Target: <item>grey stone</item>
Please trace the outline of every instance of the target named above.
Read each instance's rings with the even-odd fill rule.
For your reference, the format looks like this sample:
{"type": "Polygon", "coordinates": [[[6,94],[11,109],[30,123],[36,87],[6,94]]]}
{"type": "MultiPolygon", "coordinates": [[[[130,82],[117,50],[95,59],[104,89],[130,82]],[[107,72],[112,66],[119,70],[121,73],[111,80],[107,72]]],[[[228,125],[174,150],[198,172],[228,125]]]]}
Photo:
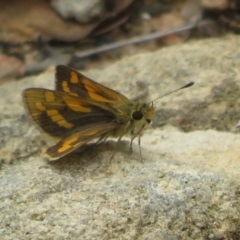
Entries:
{"type": "MultiPolygon", "coordinates": [[[[240,137],[232,131],[217,131],[213,126],[201,125],[202,129],[192,127],[192,131],[185,133],[169,123],[161,127],[148,127],[141,138],[143,164],[141,162],[137,144],[134,141],[134,152],[129,154],[129,143],[126,139],[117,146],[118,150],[110,165],[109,159],[115,146],[113,141],[80,154],[75,153],[55,162],[47,162],[42,153],[51,143],[26,119],[21,101],[21,91],[28,87],[38,87],[53,88],[54,69],[50,69],[48,72],[0,87],[0,113],[0,154],[2,161],[0,173],[0,207],[1,211],[0,230],[0,239],[170,239],[240,239],[240,195],[239,172],[240,166],[239,155],[240,137]]],[[[234,88],[224,89],[230,93],[221,97],[215,89],[225,81],[238,88],[240,83],[240,56],[239,52],[240,42],[238,37],[230,35],[219,39],[208,39],[165,48],[155,52],[143,54],[127,58],[104,69],[87,71],[86,75],[128,96],[135,96],[139,91],[135,84],[137,80],[147,81],[150,91],[147,102],[189,81],[195,81],[195,85],[191,88],[183,90],[154,102],[158,110],[163,108],[174,109],[180,116],[185,108],[197,115],[196,121],[202,115],[217,119],[216,124],[223,119],[218,119],[219,114],[228,114],[229,107],[226,103],[231,99],[239,105],[239,99],[234,96],[238,93],[230,94],[234,88]],[[198,104],[207,102],[205,110],[209,115],[204,115],[198,104]]],[[[237,121],[232,126],[233,130],[237,121]]]]}
{"type": "Polygon", "coordinates": [[[100,17],[104,11],[104,7],[103,2],[102,0],[70,0],[66,1],[62,0],[51,0],[51,4],[56,11],[64,18],[69,19],[69,18],[73,18],[77,20],[82,23],[87,23],[98,17],[100,17]]]}

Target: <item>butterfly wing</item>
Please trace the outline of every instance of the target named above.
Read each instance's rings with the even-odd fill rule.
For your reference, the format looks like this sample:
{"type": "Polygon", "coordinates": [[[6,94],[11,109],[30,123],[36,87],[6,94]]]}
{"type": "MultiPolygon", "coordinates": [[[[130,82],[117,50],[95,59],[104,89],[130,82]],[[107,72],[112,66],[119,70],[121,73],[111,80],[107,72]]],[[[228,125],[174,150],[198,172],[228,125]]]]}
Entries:
{"type": "Polygon", "coordinates": [[[62,157],[67,154],[79,148],[94,139],[99,138],[104,139],[102,138],[107,138],[109,132],[115,128],[115,124],[111,123],[107,123],[109,124],[98,124],[100,125],[90,127],[85,129],[77,130],[73,133],[59,141],[56,145],[49,147],[46,152],[48,156],[49,156],[53,159],[56,159],[62,157]]]}
{"type": "Polygon", "coordinates": [[[116,117],[117,113],[117,110],[106,104],[96,102],[90,99],[86,99],[78,97],[61,92],[38,88],[32,88],[26,89],[23,93],[23,97],[25,105],[31,116],[33,120],[43,131],[52,136],[61,139],[65,137],[75,133],[76,131],[80,132],[85,129],[89,129],[95,126],[99,127],[108,124],[112,123],[111,127],[116,127],[117,125],[116,117]]]}
{"type": "Polygon", "coordinates": [[[57,158],[61,157],[91,141],[96,138],[102,139],[107,137],[113,133],[118,126],[126,121],[126,117],[120,107],[129,102],[126,97],[102,85],[97,83],[74,70],[70,68],[61,65],[56,67],[56,91],[37,88],[26,89],[23,93],[23,97],[26,107],[37,126],[46,133],[58,139],[58,143],[47,150],[47,154],[52,157],[57,158]]]}
{"type": "Polygon", "coordinates": [[[100,84],[88,78],[75,70],[63,65],[58,65],[56,68],[56,80],[55,87],[57,91],[65,92],[75,96],[78,96],[91,99],[98,102],[102,102],[109,103],[109,104],[119,102],[123,103],[127,101],[129,101],[126,97],[119,93],[100,84]]]}

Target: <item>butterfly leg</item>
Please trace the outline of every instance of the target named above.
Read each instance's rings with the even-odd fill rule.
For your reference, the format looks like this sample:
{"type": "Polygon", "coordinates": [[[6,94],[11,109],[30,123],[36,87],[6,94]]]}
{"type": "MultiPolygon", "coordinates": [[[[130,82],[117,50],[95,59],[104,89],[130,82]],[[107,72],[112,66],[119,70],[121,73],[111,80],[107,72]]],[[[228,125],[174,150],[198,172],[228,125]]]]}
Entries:
{"type": "Polygon", "coordinates": [[[132,151],[132,145],[133,141],[137,136],[138,138],[138,142],[139,150],[141,157],[141,162],[143,162],[142,154],[141,149],[141,144],[140,133],[145,126],[145,124],[143,124],[139,131],[135,134],[134,135],[131,140],[130,145],[130,150],[132,153],[133,149],[132,151]]]}
{"type": "Polygon", "coordinates": [[[141,162],[143,163],[142,157],[141,146],[140,147],[141,143],[140,133],[136,133],[138,134],[134,134],[136,135],[132,137],[130,144],[130,149],[131,153],[133,152],[132,145],[133,141],[137,136],[138,138],[138,142],[139,150],[141,158],[141,162]]]}
{"type": "Polygon", "coordinates": [[[100,145],[104,144],[106,141],[108,137],[106,133],[105,135],[101,136],[95,144],[99,146],[100,145]]]}
{"type": "Polygon", "coordinates": [[[132,124],[130,120],[125,127],[123,133],[118,139],[117,143],[116,143],[114,151],[110,159],[109,163],[111,163],[111,161],[113,158],[116,152],[117,148],[118,145],[122,138],[128,131],[131,126],[131,125],[132,124]]]}
{"type": "Polygon", "coordinates": [[[118,139],[118,140],[115,146],[114,151],[110,159],[109,164],[110,164],[117,150],[116,146],[118,145],[121,140],[123,135],[121,135],[118,139]]]}
{"type": "Polygon", "coordinates": [[[105,135],[104,135],[100,137],[99,138],[96,142],[86,145],[86,147],[82,149],[83,148],[77,148],[79,149],[75,150],[76,153],[80,153],[85,152],[94,147],[99,146],[105,142],[108,137],[106,133],[105,135]]]}
{"type": "Polygon", "coordinates": [[[143,163],[142,153],[141,148],[141,141],[140,134],[138,134],[138,142],[139,150],[141,158],[141,162],[143,163]]]}
{"type": "Polygon", "coordinates": [[[102,136],[97,140],[98,141],[94,143],[94,146],[98,147],[99,146],[105,143],[108,137],[108,135],[106,134],[102,136]]]}
{"type": "Polygon", "coordinates": [[[132,154],[133,150],[133,146],[132,148],[133,141],[137,136],[137,134],[135,135],[131,138],[130,145],[130,151],[132,154]]]}

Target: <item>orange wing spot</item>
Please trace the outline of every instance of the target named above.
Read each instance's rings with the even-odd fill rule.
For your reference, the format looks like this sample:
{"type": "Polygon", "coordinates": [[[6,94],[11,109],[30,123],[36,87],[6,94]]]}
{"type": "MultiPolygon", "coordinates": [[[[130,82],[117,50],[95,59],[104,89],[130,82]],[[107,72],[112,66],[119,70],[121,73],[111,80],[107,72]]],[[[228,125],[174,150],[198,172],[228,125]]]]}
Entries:
{"type": "Polygon", "coordinates": [[[68,92],[69,94],[70,90],[71,89],[69,89],[67,81],[63,81],[62,83],[62,87],[64,91],[64,92],[68,92]]]}
{"type": "Polygon", "coordinates": [[[64,141],[63,145],[58,149],[58,153],[61,153],[66,151],[73,147],[78,145],[76,142],[74,145],[70,145],[73,143],[77,141],[78,140],[78,136],[73,136],[71,137],[70,137],[64,141]]]}
{"type": "Polygon", "coordinates": [[[52,121],[63,127],[68,129],[73,127],[73,124],[66,121],[62,116],[57,110],[47,110],[46,112],[48,116],[52,119],[52,121]]]}
{"type": "Polygon", "coordinates": [[[82,81],[84,85],[87,90],[89,97],[94,100],[98,102],[101,102],[112,103],[113,101],[104,97],[100,95],[95,92],[96,90],[96,88],[95,87],[90,85],[88,81],[82,80],[84,81],[82,81]]]}
{"type": "Polygon", "coordinates": [[[60,115],[58,111],[56,110],[47,110],[47,115],[51,117],[55,115],[60,115]]]}
{"type": "Polygon", "coordinates": [[[98,102],[112,103],[113,101],[103,97],[103,96],[100,95],[96,93],[92,92],[88,92],[89,95],[91,99],[92,99],[98,102]]]}
{"type": "Polygon", "coordinates": [[[68,83],[67,81],[63,81],[62,84],[63,91],[72,94],[70,95],[79,96],[75,93],[72,93],[69,88],[68,83]]]}
{"type": "Polygon", "coordinates": [[[35,105],[38,110],[42,111],[46,111],[47,110],[45,106],[40,102],[36,102],[36,104],[35,105]]]}
{"type": "Polygon", "coordinates": [[[68,106],[69,108],[73,110],[73,111],[86,113],[87,112],[91,112],[91,108],[88,108],[81,105],[81,99],[79,99],[69,96],[65,95],[67,96],[63,96],[63,98],[65,102],[68,106]]]}
{"type": "Polygon", "coordinates": [[[45,92],[45,97],[47,102],[54,102],[55,101],[55,97],[53,93],[54,92],[45,92]]]}
{"type": "Polygon", "coordinates": [[[70,78],[71,83],[76,83],[74,84],[78,83],[78,78],[76,73],[75,72],[71,72],[71,80],[70,78]]]}
{"type": "Polygon", "coordinates": [[[83,83],[87,90],[88,91],[92,92],[96,90],[95,86],[88,81],[88,80],[84,78],[83,80],[82,78],[82,83],[83,83]]]}

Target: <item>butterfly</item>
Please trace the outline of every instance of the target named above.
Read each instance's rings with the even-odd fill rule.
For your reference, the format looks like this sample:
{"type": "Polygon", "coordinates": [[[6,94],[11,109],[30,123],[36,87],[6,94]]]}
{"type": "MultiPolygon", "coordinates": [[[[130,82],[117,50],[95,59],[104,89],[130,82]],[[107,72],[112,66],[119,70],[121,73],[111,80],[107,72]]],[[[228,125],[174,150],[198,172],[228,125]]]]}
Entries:
{"type": "MultiPolygon", "coordinates": [[[[49,156],[50,160],[58,159],[77,149],[82,147],[94,141],[97,143],[105,142],[109,137],[118,138],[118,142],[121,141],[122,137],[127,134],[131,136],[131,142],[130,147],[132,150],[132,143],[134,138],[138,137],[140,146],[140,132],[146,125],[150,124],[155,115],[155,109],[153,105],[153,100],[149,103],[141,103],[129,100],[127,97],[113,90],[94,81],[75,70],[66,66],[56,65],[55,84],[55,90],[39,88],[29,88],[23,91],[23,101],[29,114],[32,119],[41,130],[53,137],[57,140],[56,144],[50,147],[46,150],[46,154],[49,156]]],[[[188,87],[193,85],[192,82],[176,90],[188,87]]]]}

